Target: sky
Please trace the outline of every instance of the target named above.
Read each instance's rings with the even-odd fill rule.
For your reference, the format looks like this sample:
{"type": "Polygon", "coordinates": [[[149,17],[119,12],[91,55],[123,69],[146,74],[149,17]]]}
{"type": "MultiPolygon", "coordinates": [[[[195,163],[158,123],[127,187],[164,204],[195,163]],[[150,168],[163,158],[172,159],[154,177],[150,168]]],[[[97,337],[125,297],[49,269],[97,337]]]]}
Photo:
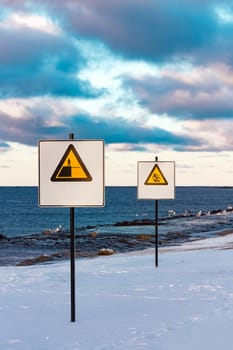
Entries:
{"type": "Polygon", "coordinates": [[[0,0],[0,186],[10,185],[29,186],[38,185],[38,140],[53,140],[68,139],[71,132],[79,139],[105,139],[105,185],[137,185],[137,161],[154,161],[156,155],[160,161],[174,161],[176,165],[176,184],[180,186],[193,185],[233,186],[233,142],[231,137],[233,129],[233,2],[228,0],[117,0],[49,0],[38,1],[32,0],[0,0]]]}

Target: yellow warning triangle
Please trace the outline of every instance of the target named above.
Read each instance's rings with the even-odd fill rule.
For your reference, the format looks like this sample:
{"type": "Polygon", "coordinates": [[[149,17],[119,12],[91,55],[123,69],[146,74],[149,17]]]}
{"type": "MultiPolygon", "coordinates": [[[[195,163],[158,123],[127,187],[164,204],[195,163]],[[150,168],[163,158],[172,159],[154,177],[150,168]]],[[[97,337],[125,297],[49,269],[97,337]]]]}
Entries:
{"type": "Polygon", "coordinates": [[[73,145],[71,143],[67,149],[58,165],[53,174],[50,180],[54,182],[59,181],[67,181],[65,182],[74,181],[92,181],[92,178],[77,151],[73,145]]]}
{"type": "Polygon", "coordinates": [[[161,170],[157,164],[156,163],[149,175],[144,184],[147,185],[168,185],[168,183],[166,179],[161,170]]]}

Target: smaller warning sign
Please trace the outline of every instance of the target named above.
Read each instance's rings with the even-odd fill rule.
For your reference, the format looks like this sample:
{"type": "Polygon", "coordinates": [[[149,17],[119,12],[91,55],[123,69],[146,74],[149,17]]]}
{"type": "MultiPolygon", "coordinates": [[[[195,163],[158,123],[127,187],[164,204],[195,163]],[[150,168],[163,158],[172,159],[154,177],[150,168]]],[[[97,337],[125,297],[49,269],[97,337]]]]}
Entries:
{"type": "Polygon", "coordinates": [[[139,199],[174,199],[175,195],[175,162],[159,161],[139,161],[138,163],[137,180],[138,190],[137,194],[139,199]]]}
{"type": "Polygon", "coordinates": [[[168,185],[168,183],[166,179],[158,165],[159,164],[155,164],[155,165],[147,178],[144,184],[147,185],[168,185]]]}
{"type": "Polygon", "coordinates": [[[55,182],[58,181],[67,181],[65,182],[74,181],[92,181],[92,178],[90,174],[78,153],[75,147],[71,144],[67,149],[58,165],[51,178],[51,181],[55,182]]]}

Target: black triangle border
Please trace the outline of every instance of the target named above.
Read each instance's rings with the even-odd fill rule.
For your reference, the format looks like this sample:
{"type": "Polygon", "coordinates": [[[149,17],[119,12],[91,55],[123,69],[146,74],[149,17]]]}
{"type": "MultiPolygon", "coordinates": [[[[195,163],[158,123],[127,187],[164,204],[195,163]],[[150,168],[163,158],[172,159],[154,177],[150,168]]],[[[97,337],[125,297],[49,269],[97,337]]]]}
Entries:
{"type": "Polygon", "coordinates": [[[73,144],[70,144],[67,149],[51,177],[51,181],[54,182],[87,182],[92,181],[92,178],[90,174],[82,160],[76,149],[73,144]],[[59,173],[62,166],[65,161],[65,160],[70,152],[72,150],[76,158],[80,164],[87,177],[85,178],[61,178],[57,178],[58,173],[59,173]]]}
{"type": "Polygon", "coordinates": [[[144,185],[149,185],[152,186],[150,185],[154,186],[153,185],[159,186],[158,185],[162,186],[164,185],[168,185],[167,179],[165,177],[158,164],[155,164],[146,180],[144,183],[144,185]],[[160,172],[160,173],[162,176],[165,182],[166,183],[158,183],[148,184],[147,182],[152,175],[152,174],[155,170],[157,167],[158,169],[160,172]]]}

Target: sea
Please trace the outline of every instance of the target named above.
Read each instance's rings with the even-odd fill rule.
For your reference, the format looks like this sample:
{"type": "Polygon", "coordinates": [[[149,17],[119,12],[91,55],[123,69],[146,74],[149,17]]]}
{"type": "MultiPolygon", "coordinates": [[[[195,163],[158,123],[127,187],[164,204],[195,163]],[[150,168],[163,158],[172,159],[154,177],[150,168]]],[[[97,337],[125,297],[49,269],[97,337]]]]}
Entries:
{"type": "MultiPolygon", "coordinates": [[[[68,245],[70,221],[70,208],[38,207],[38,187],[0,187],[0,265],[16,264],[25,259],[34,258],[39,254],[53,254],[59,250],[69,249],[64,243],[66,239],[68,245]]],[[[105,207],[95,207],[75,208],[75,218],[74,222],[80,256],[85,256],[84,252],[95,255],[104,246],[117,252],[142,249],[154,245],[155,221],[155,200],[137,200],[137,187],[105,187],[105,207]]],[[[158,234],[161,245],[179,244],[185,241],[210,237],[214,236],[225,230],[233,230],[233,187],[176,187],[174,200],[158,200],[158,234]]]]}

